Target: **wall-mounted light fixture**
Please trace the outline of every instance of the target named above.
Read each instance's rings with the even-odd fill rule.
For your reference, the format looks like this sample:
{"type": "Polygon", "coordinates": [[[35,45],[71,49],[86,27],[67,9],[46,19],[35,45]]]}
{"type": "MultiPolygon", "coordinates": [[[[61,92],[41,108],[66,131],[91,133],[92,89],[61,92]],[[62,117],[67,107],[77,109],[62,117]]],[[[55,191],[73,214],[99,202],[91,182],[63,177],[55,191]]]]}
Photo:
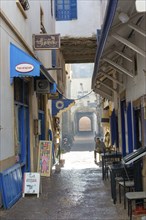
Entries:
{"type": "Polygon", "coordinates": [[[119,20],[123,23],[127,23],[129,19],[129,16],[125,13],[124,12],[120,12],[118,16],[119,20]]]}

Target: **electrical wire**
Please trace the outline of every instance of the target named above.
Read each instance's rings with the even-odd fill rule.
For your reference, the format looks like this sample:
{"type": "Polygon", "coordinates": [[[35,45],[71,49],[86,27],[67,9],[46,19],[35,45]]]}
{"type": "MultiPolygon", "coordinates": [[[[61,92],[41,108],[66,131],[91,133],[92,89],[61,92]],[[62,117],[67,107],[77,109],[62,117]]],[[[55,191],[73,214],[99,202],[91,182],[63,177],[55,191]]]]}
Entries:
{"type": "MultiPolygon", "coordinates": [[[[72,99],[76,101],[82,99],[87,96],[91,94],[93,91],[92,89],[90,92],[83,96],[79,98],[74,98],[72,99]]],[[[69,100],[71,99],[66,97],[61,93],[59,91],[59,94],[63,96],[65,99],[69,100]]]]}

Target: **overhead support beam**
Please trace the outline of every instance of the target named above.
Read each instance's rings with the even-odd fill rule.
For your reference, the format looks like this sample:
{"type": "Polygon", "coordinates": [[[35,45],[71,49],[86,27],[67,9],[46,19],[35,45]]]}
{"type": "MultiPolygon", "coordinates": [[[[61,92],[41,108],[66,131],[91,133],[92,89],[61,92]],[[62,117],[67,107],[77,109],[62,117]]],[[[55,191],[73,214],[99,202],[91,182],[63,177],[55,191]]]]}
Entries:
{"type": "Polygon", "coordinates": [[[129,76],[132,77],[133,77],[135,76],[131,73],[129,71],[118,64],[107,58],[103,58],[105,59],[103,60],[107,62],[116,68],[117,69],[129,76]]]}
{"type": "Polygon", "coordinates": [[[108,99],[108,100],[112,100],[112,96],[100,89],[96,88],[94,90],[95,94],[96,93],[108,99]]]}
{"type": "Polygon", "coordinates": [[[115,51],[114,52],[126,59],[131,62],[133,62],[132,58],[129,56],[128,56],[124,53],[120,51],[117,50],[115,51]]]}
{"type": "MultiPolygon", "coordinates": [[[[102,70],[99,70],[99,72],[100,72],[106,77],[116,83],[123,87],[124,85],[124,84],[118,81],[118,80],[111,76],[107,73],[102,70]]],[[[111,71],[110,70],[110,72],[111,72],[111,71]]]]}
{"type": "Polygon", "coordinates": [[[112,91],[117,93],[117,90],[116,90],[108,85],[104,83],[99,80],[96,80],[96,82],[98,82],[105,87],[112,91]]]}
{"type": "MultiPolygon", "coordinates": [[[[123,27],[127,26],[127,23],[123,23],[119,22],[119,23],[113,26],[112,27],[112,28],[110,32],[110,36],[114,33],[118,31],[118,30],[123,28],[123,27]]],[[[136,13],[130,16],[128,23],[133,22],[131,21],[138,17],[144,16],[144,13],[140,13],[136,12],[136,13]]]]}
{"type": "Polygon", "coordinates": [[[117,34],[112,34],[112,37],[119,41],[133,50],[143,56],[146,57],[146,52],[137,46],[130,42],[124,38],[117,34]]]}
{"type": "Polygon", "coordinates": [[[128,26],[131,28],[145,37],[146,37],[146,31],[141,28],[138,26],[132,23],[128,23],[128,26]]]}

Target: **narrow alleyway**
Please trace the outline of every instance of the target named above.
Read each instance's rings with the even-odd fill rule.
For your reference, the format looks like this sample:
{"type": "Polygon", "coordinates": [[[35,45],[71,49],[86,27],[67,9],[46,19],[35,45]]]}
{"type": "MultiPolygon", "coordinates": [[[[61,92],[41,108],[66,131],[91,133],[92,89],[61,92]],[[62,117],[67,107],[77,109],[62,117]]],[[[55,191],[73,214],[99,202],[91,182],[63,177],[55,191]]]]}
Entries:
{"type": "Polygon", "coordinates": [[[114,205],[111,199],[110,186],[110,180],[102,181],[101,172],[101,167],[97,166],[94,162],[93,152],[94,146],[94,140],[93,136],[88,136],[86,135],[81,137],[76,137],[71,152],[64,154],[65,165],[58,174],[54,169],[52,175],[49,179],[44,177],[42,179],[43,190],[42,193],[38,199],[35,195],[31,196],[25,196],[25,198],[21,198],[10,210],[1,210],[0,220],[4,220],[128,220],[127,211],[128,210],[124,210],[123,205],[118,203],[114,205]]]}

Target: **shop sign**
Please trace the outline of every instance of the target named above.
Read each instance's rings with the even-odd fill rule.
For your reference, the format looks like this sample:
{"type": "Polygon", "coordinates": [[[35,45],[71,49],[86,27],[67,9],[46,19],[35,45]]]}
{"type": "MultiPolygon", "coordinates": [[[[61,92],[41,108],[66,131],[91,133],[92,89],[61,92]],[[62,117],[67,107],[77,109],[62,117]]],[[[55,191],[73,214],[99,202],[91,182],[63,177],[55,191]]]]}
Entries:
{"type": "Polygon", "coordinates": [[[60,47],[60,34],[54,34],[50,35],[46,34],[40,34],[38,35],[33,35],[33,45],[34,49],[39,50],[44,50],[55,49],[59,49],[60,47]]]}
{"type": "Polygon", "coordinates": [[[25,194],[37,194],[37,197],[39,197],[40,185],[40,174],[38,173],[26,172],[28,173],[24,173],[23,186],[23,198],[25,194]]]}
{"type": "Polygon", "coordinates": [[[26,73],[31,72],[34,68],[34,66],[32,64],[28,63],[21,63],[17,65],[16,65],[15,69],[17,69],[15,70],[21,73],[26,73]]]}
{"type": "Polygon", "coordinates": [[[52,142],[50,141],[44,140],[40,140],[39,145],[38,163],[38,170],[37,170],[40,174],[42,176],[50,176],[51,172],[52,164],[52,142]]]}

